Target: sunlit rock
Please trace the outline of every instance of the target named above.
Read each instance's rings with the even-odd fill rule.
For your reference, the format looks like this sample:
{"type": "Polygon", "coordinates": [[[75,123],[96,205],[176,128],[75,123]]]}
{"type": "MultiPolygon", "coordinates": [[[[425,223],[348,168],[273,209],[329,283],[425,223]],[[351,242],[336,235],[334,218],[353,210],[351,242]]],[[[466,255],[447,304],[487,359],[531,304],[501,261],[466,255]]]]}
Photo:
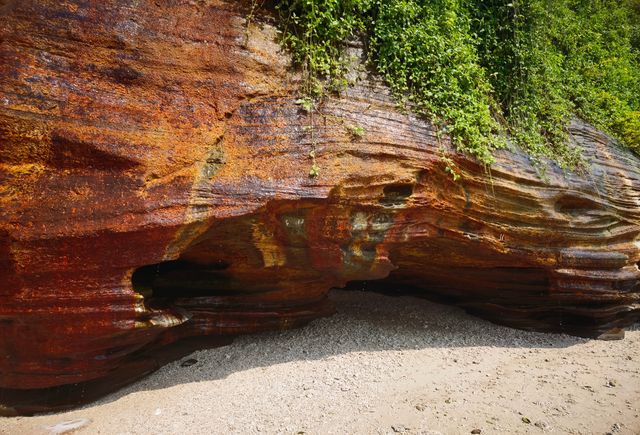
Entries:
{"type": "Polygon", "coordinates": [[[579,120],[571,124],[571,139],[584,150],[584,170],[565,172],[548,162],[536,167],[520,150],[503,150],[489,169],[454,151],[446,138],[439,139],[429,122],[398,112],[385,86],[373,77],[361,77],[339,96],[328,96],[312,117],[296,104],[298,85],[267,16],[247,28],[241,3],[214,1],[100,1],[7,0],[0,2],[0,388],[1,413],[25,413],[64,408],[95,398],[149,373],[176,356],[200,346],[225,344],[233,335],[300,326],[334,310],[327,296],[329,288],[345,286],[416,294],[459,305],[482,318],[519,328],[610,338],[640,317],[640,159],[579,120]],[[319,176],[310,178],[310,152],[315,149],[319,176]],[[455,182],[448,168],[461,176],[455,182]]]}

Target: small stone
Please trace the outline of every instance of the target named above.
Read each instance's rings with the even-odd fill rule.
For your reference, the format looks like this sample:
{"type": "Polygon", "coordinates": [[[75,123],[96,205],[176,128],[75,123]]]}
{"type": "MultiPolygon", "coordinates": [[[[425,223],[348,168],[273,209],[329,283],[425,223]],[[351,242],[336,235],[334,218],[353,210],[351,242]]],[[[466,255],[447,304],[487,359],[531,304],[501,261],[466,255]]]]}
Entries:
{"type": "Polygon", "coordinates": [[[409,429],[402,425],[395,425],[391,426],[392,430],[397,433],[403,433],[407,431],[409,429]]]}
{"type": "Polygon", "coordinates": [[[528,424],[532,423],[530,419],[526,417],[522,417],[521,419],[523,423],[528,424]]]}
{"type": "Polygon", "coordinates": [[[542,421],[537,421],[533,424],[537,427],[543,430],[544,430],[548,429],[549,425],[546,422],[542,421]]]}
{"type": "Polygon", "coordinates": [[[182,367],[188,367],[193,365],[197,363],[199,361],[195,359],[188,359],[184,361],[179,365],[182,367]]]}
{"type": "Polygon", "coordinates": [[[610,388],[617,386],[617,381],[616,381],[612,379],[607,381],[606,386],[610,388]]]}
{"type": "Polygon", "coordinates": [[[415,408],[419,411],[423,411],[427,408],[424,405],[420,404],[416,405],[415,408]]]}
{"type": "Polygon", "coordinates": [[[480,429],[474,429],[469,433],[476,435],[481,434],[482,430],[480,429]]]}

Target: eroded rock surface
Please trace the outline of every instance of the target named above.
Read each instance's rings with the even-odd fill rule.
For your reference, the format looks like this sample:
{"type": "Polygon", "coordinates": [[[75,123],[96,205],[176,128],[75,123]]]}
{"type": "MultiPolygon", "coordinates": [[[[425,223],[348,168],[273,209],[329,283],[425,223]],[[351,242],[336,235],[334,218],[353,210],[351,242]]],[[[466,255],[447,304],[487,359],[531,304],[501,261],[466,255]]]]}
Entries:
{"type": "Polygon", "coordinates": [[[406,291],[456,304],[486,319],[516,327],[597,337],[640,319],[640,159],[579,120],[571,125],[572,140],[583,149],[587,168],[579,173],[564,172],[550,163],[543,178],[521,150],[504,150],[489,170],[453,150],[447,138],[439,139],[429,122],[398,112],[388,90],[376,78],[363,76],[339,96],[328,96],[313,119],[296,104],[298,83],[276,41],[276,33],[267,16],[246,28],[246,4],[225,1],[9,0],[0,3],[0,387],[5,413],[58,409],[82,402],[144,375],[188,347],[225,343],[233,335],[299,326],[332,312],[328,289],[350,285],[406,291]],[[315,143],[320,176],[309,178],[310,153],[315,143]],[[456,182],[444,169],[452,164],[462,177],[456,182]],[[363,129],[362,138],[353,134],[354,125],[363,129]],[[188,341],[209,336],[208,343],[188,341]]]}

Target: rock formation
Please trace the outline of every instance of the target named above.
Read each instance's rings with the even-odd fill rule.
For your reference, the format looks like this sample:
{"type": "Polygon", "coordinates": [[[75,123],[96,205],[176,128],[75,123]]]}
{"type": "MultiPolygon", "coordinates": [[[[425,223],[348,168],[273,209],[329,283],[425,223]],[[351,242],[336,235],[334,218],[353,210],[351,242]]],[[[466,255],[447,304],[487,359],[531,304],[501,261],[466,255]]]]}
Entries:
{"type": "Polygon", "coordinates": [[[65,408],[99,396],[156,369],[160,364],[195,346],[222,344],[234,335],[299,326],[334,310],[326,295],[331,287],[360,286],[416,294],[454,303],[483,318],[515,327],[596,337],[640,319],[640,159],[581,121],[571,124],[572,141],[584,150],[585,169],[575,172],[563,171],[547,161],[544,175],[519,149],[500,151],[494,166],[486,169],[459,152],[426,121],[398,111],[383,82],[360,71],[342,95],[328,96],[313,115],[296,105],[298,82],[277,42],[275,29],[266,15],[247,27],[247,4],[226,1],[148,0],[0,0],[0,403],[4,413],[26,413],[65,408]],[[311,149],[316,152],[319,177],[309,177],[311,149]],[[461,174],[455,182],[446,166],[461,174]]]}

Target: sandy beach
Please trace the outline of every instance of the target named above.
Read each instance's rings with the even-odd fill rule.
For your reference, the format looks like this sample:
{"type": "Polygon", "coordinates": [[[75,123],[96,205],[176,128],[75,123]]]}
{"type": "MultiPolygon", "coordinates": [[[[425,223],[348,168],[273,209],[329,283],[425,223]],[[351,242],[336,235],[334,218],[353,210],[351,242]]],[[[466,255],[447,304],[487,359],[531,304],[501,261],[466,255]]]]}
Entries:
{"type": "Polygon", "coordinates": [[[394,433],[417,434],[566,434],[640,434],[640,326],[629,329],[623,341],[596,341],[555,334],[530,333],[498,326],[473,317],[456,308],[409,297],[390,297],[372,293],[333,291],[339,313],[330,318],[318,320],[303,329],[242,337],[229,346],[196,352],[164,367],[145,379],[85,407],[66,413],[0,419],[0,434],[229,434],[279,433],[286,434],[383,434],[394,433]]]}

